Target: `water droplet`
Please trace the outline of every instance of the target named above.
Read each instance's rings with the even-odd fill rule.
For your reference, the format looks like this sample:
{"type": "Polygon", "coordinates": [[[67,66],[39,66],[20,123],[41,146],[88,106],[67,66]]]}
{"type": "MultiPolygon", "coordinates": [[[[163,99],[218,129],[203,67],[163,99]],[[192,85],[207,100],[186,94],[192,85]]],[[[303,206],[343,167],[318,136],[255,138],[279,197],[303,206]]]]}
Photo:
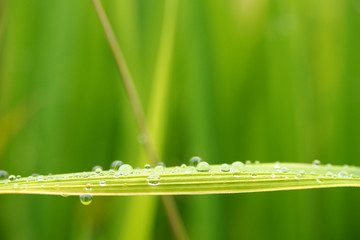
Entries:
{"type": "Polygon", "coordinates": [[[274,174],[271,174],[271,177],[274,178],[276,177],[276,174],[272,173],[274,174]]]}
{"type": "Polygon", "coordinates": [[[189,167],[185,170],[185,174],[197,173],[196,172],[196,168],[192,166],[190,167],[189,167]]]}
{"type": "Polygon", "coordinates": [[[90,183],[87,183],[85,187],[85,190],[89,191],[92,190],[91,185],[90,183]]]}
{"type": "Polygon", "coordinates": [[[119,169],[120,174],[124,176],[127,176],[133,172],[133,167],[131,165],[127,164],[123,164],[119,169]]]}
{"type": "Polygon", "coordinates": [[[150,164],[146,164],[144,167],[145,171],[150,171],[151,169],[151,165],[150,164]]]}
{"type": "Polygon", "coordinates": [[[304,177],[305,173],[305,172],[306,171],[302,170],[298,172],[295,177],[298,179],[300,179],[304,177]]]}
{"type": "Polygon", "coordinates": [[[112,169],[116,171],[120,170],[119,169],[123,164],[123,162],[119,160],[116,160],[112,162],[110,169],[112,169]]]}
{"type": "Polygon", "coordinates": [[[191,166],[195,166],[196,167],[201,161],[202,163],[202,159],[200,157],[194,156],[196,157],[192,157],[189,162],[190,167],[191,166]]]}
{"type": "Polygon", "coordinates": [[[280,162],[276,161],[278,162],[275,162],[273,167],[275,168],[273,169],[279,169],[280,167],[280,162]]]}
{"type": "Polygon", "coordinates": [[[159,175],[155,174],[152,174],[148,176],[147,180],[149,185],[154,186],[159,185],[160,183],[160,179],[159,175]]]}
{"type": "Polygon", "coordinates": [[[17,179],[15,175],[11,175],[8,177],[8,181],[12,182],[17,180],[17,179]]]}
{"type": "Polygon", "coordinates": [[[248,159],[245,163],[246,165],[250,165],[251,163],[250,159],[249,161],[248,159]]]}
{"type": "Polygon", "coordinates": [[[92,172],[93,171],[96,173],[100,173],[102,171],[102,167],[100,166],[95,166],[92,168],[92,172]]]}
{"type": "Polygon", "coordinates": [[[158,161],[157,166],[161,166],[165,168],[166,166],[164,162],[159,162],[158,161]]]}
{"type": "Polygon", "coordinates": [[[201,162],[197,165],[196,170],[199,172],[208,172],[210,169],[210,165],[206,162],[201,162]]]}
{"type": "Polygon", "coordinates": [[[99,183],[100,186],[106,186],[106,181],[104,180],[100,180],[99,183]]]}
{"type": "Polygon", "coordinates": [[[92,201],[93,198],[92,195],[86,194],[82,195],[80,195],[80,202],[84,205],[89,205],[92,201]]]}
{"type": "Polygon", "coordinates": [[[90,175],[86,172],[83,172],[82,175],[83,178],[88,178],[89,176],[90,175]]]}
{"type": "Polygon", "coordinates": [[[253,163],[256,164],[260,164],[260,161],[257,160],[253,163]]]}
{"type": "Polygon", "coordinates": [[[319,167],[321,164],[322,163],[318,160],[314,160],[312,163],[312,166],[315,167],[319,167]]]}
{"type": "Polygon", "coordinates": [[[238,161],[232,163],[232,167],[231,167],[233,172],[239,172],[244,168],[244,164],[242,162],[238,161]]]}
{"type": "Polygon", "coordinates": [[[320,175],[317,179],[318,184],[319,183],[323,183],[323,179],[320,175]]]}
{"type": "Polygon", "coordinates": [[[281,173],[286,173],[290,170],[286,167],[283,167],[280,169],[281,173]]]}
{"type": "Polygon", "coordinates": [[[251,177],[253,177],[253,178],[257,177],[258,173],[257,175],[257,172],[253,172],[252,174],[251,172],[251,177]]]}
{"type": "Polygon", "coordinates": [[[176,173],[174,174],[179,173],[181,172],[181,168],[177,166],[178,167],[175,167],[172,171],[172,173],[176,173]]]}
{"type": "Polygon", "coordinates": [[[164,172],[164,167],[160,165],[159,165],[157,166],[156,166],[154,170],[155,170],[156,173],[160,174],[164,172]]]}
{"type": "Polygon", "coordinates": [[[40,175],[36,173],[34,173],[30,176],[34,177],[38,177],[40,175]]]}
{"type": "Polygon", "coordinates": [[[182,169],[183,167],[183,169],[187,167],[186,164],[182,164],[181,167],[182,169]]]}
{"type": "Polygon", "coordinates": [[[4,180],[8,178],[8,173],[6,171],[0,170],[0,180],[4,180]]]}
{"type": "Polygon", "coordinates": [[[220,166],[220,171],[223,172],[229,172],[230,170],[230,166],[227,164],[225,163],[220,166]]]}
{"type": "Polygon", "coordinates": [[[340,171],[338,174],[339,179],[340,178],[344,178],[348,177],[348,172],[343,170],[344,171],[340,171]]]}

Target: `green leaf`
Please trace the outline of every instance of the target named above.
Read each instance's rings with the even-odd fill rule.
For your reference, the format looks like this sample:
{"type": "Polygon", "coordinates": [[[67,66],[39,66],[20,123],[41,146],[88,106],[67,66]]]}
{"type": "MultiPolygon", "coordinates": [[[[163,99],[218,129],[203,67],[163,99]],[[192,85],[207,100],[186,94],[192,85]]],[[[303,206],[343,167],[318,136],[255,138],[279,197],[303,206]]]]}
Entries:
{"type": "Polygon", "coordinates": [[[42,176],[16,177],[12,175],[7,179],[0,181],[0,194],[42,194],[65,195],[81,195],[85,194],[94,195],[168,195],[191,194],[214,194],[271,191],[299,189],[338,187],[360,187],[360,169],[356,167],[311,164],[291,163],[283,163],[243,164],[237,161],[231,165],[212,165],[202,162],[196,167],[183,165],[176,167],[163,168],[161,165],[151,169],[134,169],[127,167],[130,165],[124,165],[117,171],[112,170],[104,171],[65,174],[42,176]]]}

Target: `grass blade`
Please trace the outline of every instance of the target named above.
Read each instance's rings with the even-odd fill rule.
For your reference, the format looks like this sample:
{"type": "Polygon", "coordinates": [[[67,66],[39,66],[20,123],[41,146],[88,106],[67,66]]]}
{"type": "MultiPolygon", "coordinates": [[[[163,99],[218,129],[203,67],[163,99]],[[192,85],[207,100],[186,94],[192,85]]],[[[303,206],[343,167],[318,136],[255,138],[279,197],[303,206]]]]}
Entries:
{"type": "Polygon", "coordinates": [[[263,164],[249,164],[243,165],[235,164],[231,166],[215,165],[206,165],[206,169],[198,166],[197,168],[184,166],[164,168],[160,171],[155,169],[135,169],[125,173],[122,169],[117,172],[111,170],[98,172],[88,172],[43,176],[18,178],[13,175],[7,179],[0,182],[0,194],[40,194],[63,195],[79,195],[86,194],[102,196],[131,195],[180,195],[236,193],[304,189],[338,187],[360,187],[360,168],[344,166],[321,166],[309,164],[289,163],[265,163],[263,164]]]}

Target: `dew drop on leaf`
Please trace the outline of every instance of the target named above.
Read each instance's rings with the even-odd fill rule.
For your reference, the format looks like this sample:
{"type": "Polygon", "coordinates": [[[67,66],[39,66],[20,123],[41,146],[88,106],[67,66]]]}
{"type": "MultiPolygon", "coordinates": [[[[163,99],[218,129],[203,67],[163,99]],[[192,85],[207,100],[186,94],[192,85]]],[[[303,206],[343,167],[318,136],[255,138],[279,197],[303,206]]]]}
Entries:
{"type": "Polygon", "coordinates": [[[86,194],[82,195],[80,195],[80,202],[84,205],[89,205],[92,201],[93,198],[92,195],[86,194]]]}
{"type": "Polygon", "coordinates": [[[230,166],[227,164],[225,163],[220,166],[220,171],[223,172],[229,172],[230,170],[230,166]]]}
{"type": "Polygon", "coordinates": [[[319,167],[321,163],[319,160],[315,160],[312,162],[312,166],[315,167],[319,167]]]}
{"type": "Polygon", "coordinates": [[[96,173],[100,173],[102,171],[102,167],[100,166],[95,166],[92,168],[92,172],[93,171],[96,173]]]}
{"type": "Polygon", "coordinates": [[[115,160],[117,161],[113,161],[110,168],[113,170],[118,171],[116,170],[120,170],[119,169],[123,164],[123,162],[119,160],[115,160]]]}
{"type": "Polygon", "coordinates": [[[197,165],[196,170],[199,172],[208,172],[210,169],[210,165],[206,162],[201,162],[197,165]]]}
{"type": "Polygon", "coordinates": [[[344,171],[340,171],[338,174],[339,179],[340,178],[344,178],[348,177],[348,172],[343,170],[344,171]]]}
{"type": "Polygon", "coordinates": [[[12,182],[17,180],[17,179],[15,175],[11,175],[8,177],[8,181],[12,182]]]}
{"type": "Polygon", "coordinates": [[[201,161],[202,163],[202,159],[200,157],[194,156],[196,157],[192,157],[189,162],[190,167],[191,166],[195,166],[196,167],[201,161]]]}
{"type": "Polygon", "coordinates": [[[147,180],[149,185],[154,186],[156,186],[160,184],[160,179],[159,175],[155,174],[152,174],[148,176],[147,180]]]}
{"type": "Polygon", "coordinates": [[[150,164],[146,164],[144,167],[145,171],[150,171],[151,169],[151,165],[150,164]]]}
{"type": "Polygon", "coordinates": [[[120,174],[124,176],[127,176],[133,172],[133,167],[131,165],[127,164],[123,164],[119,169],[120,174]]]}

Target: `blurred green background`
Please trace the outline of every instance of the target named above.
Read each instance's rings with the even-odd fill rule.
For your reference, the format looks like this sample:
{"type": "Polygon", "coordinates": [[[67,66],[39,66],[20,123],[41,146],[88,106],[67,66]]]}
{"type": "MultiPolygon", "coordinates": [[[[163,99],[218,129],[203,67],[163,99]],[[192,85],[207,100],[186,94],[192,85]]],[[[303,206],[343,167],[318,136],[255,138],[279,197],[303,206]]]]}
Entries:
{"type": "MultiPolygon", "coordinates": [[[[211,0],[178,0],[173,52],[169,61],[169,83],[162,117],[166,120],[161,127],[164,139],[161,154],[166,165],[180,165],[196,154],[213,164],[238,160],[305,162],[319,159],[324,163],[360,165],[360,61],[360,0],[211,0]]],[[[0,0],[0,169],[25,176],[35,173],[62,173],[89,170],[96,164],[107,168],[117,158],[138,167],[141,147],[137,140],[138,133],[133,115],[110,50],[90,0],[0,0]]],[[[191,239],[356,239],[360,234],[358,189],[346,188],[224,195],[192,196],[176,196],[175,198],[191,239]]],[[[5,195],[0,197],[0,239],[172,239],[173,235],[163,208],[157,197],[96,197],[90,206],[82,206],[77,197],[5,195]]],[[[149,106],[166,0],[102,0],[114,28],[145,108],[149,106]]]]}

